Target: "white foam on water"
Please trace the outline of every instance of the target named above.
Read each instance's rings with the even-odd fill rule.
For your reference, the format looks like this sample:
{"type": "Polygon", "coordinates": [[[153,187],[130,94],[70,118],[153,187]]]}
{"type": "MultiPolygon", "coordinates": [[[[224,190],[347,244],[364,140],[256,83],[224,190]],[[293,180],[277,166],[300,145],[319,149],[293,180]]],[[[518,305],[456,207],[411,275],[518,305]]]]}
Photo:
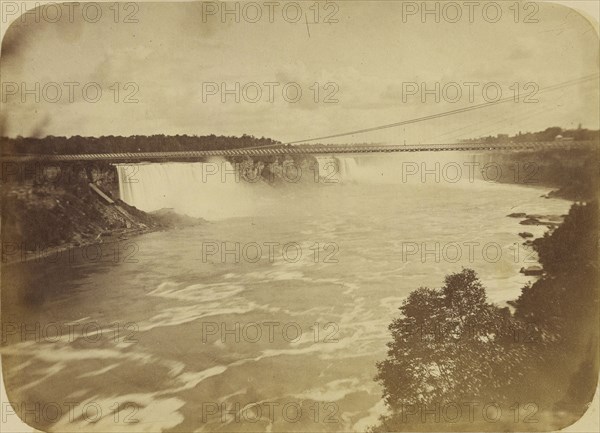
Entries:
{"type": "Polygon", "coordinates": [[[78,407],[92,407],[84,416],[75,408],[72,413],[67,413],[55,424],[51,427],[51,431],[60,432],[77,432],[120,433],[127,430],[153,432],[160,432],[174,427],[183,422],[184,416],[178,411],[184,406],[185,402],[178,398],[156,398],[155,393],[137,393],[133,394],[117,395],[101,397],[95,396],[79,403],[78,407]],[[115,407],[116,402],[120,403],[120,407],[115,407]],[[71,419],[74,413],[76,419],[71,419]],[[90,422],[91,418],[95,422],[90,422]]]}
{"type": "Polygon", "coordinates": [[[264,305],[260,305],[241,296],[241,294],[245,289],[243,285],[232,283],[201,283],[183,286],[173,282],[163,282],[155,289],[149,292],[150,296],[160,297],[184,302],[186,304],[162,309],[160,313],[146,319],[137,322],[139,332],[147,331],[157,328],[181,325],[203,318],[227,315],[240,315],[255,311],[265,311],[276,314],[281,309],[264,305]]]}
{"type": "Polygon", "coordinates": [[[197,303],[212,302],[235,296],[244,290],[244,286],[227,283],[197,284],[188,285],[182,288],[179,284],[171,282],[163,282],[156,289],[148,293],[150,296],[154,296],[174,299],[184,301],[192,301],[197,303]]]}
{"type": "Polygon", "coordinates": [[[241,306],[242,301],[240,299],[240,306],[235,306],[227,307],[217,303],[207,304],[201,307],[195,305],[189,306],[169,308],[158,314],[146,320],[139,323],[138,327],[140,332],[148,331],[156,328],[176,326],[195,321],[199,319],[224,315],[239,315],[266,308],[259,305],[253,302],[247,302],[241,306]]]}
{"type": "Polygon", "coordinates": [[[369,391],[370,390],[365,384],[361,384],[358,378],[350,378],[348,379],[342,379],[331,381],[320,387],[309,389],[297,394],[293,394],[291,397],[301,400],[309,399],[315,401],[332,402],[341,400],[346,397],[346,396],[361,390],[369,391]]]}
{"type": "Polygon", "coordinates": [[[369,409],[367,417],[362,418],[358,421],[351,427],[354,432],[363,432],[367,431],[367,428],[371,426],[377,425],[380,416],[389,414],[389,409],[386,404],[382,398],[379,402],[369,409]]]}

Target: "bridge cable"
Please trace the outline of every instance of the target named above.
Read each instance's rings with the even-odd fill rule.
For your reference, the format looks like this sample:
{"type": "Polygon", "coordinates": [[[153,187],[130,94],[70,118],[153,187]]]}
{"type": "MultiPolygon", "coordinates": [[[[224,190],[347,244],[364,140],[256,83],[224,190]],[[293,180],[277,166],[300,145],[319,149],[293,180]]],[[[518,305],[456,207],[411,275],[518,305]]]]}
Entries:
{"type": "MultiPolygon", "coordinates": [[[[255,149],[269,147],[275,147],[285,145],[292,145],[312,141],[329,139],[370,132],[411,124],[417,123],[471,111],[496,105],[510,101],[515,99],[513,95],[493,102],[488,102],[449,111],[388,124],[341,133],[292,141],[281,144],[282,143],[246,148],[247,149],[255,149]]],[[[580,84],[590,80],[600,78],[599,73],[590,75],[571,80],[544,88],[538,91],[537,94],[562,89],[576,84],[580,84]]]]}

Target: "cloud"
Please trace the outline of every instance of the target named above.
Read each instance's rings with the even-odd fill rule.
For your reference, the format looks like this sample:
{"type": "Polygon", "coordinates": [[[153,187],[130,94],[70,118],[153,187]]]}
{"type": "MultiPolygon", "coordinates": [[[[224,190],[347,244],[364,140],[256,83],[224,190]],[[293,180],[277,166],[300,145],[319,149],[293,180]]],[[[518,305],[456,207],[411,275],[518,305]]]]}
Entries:
{"type": "MultiPolygon", "coordinates": [[[[264,20],[255,24],[204,16],[201,3],[173,3],[139,3],[135,23],[115,22],[110,3],[103,6],[103,19],[93,25],[80,17],[73,21],[14,23],[7,31],[0,60],[3,82],[32,83],[97,82],[103,87],[103,99],[93,104],[79,97],[73,102],[63,99],[57,103],[33,102],[30,96],[24,104],[18,96],[2,105],[8,135],[39,133],[42,124],[44,133],[55,135],[206,134],[249,134],[271,137],[285,141],[396,122],[458,107],[446,101],[421,103],[419,99],[402,101],[402,82],[425,83],[430,86],[452,82],[498,82],[504,90],[515,83],[534,82],[544,87],[598,71],[597,37],[577,30],[582,18],[566,9],[540,4],[540,24],[515,24],[511,18],[493,25],[486,22],[447,24],[423,23],[418,19],[399,24],[401,6],[394,4],[348,2],[340,5],[337,24],[310,24],[310,39],[304,22],[293,24],[276,15],[274,23],[264,20]],[[258,83],[264,94],[261,102],[221,102],[219,95],[203,103],[203,84],[209,82],[228,85],[258,83]],[[281,92],[285,83],[299,84],[303,95],[296,104],[286,101],[281,92]],[[278,82],[274,102],[267,102],[265,82],[278,82]],[[126,83],[135,83],[138,103],[126,104],[122,101],[131,92],[126,83]],[[567,29],[560,36],[551,31],[559,25],[567,29]],[[338,102],[325,103],[327,97],[338,102]]],[[[561,124],[558,112],[593,128],[598,124],[598,89],[579,86],[559,96],[562,110],[542,112],[540,123],[561,124]]],[[[405,129],[416,140],[430,135],[435,127],[444,133],[445,125],[462,126],[462,120],[447,119],[440,123],[420,124],[405,129]]],[[[400,131],[392,130],[377,135],[358,137],[365,140],[398,139],[400,131]]],[[[470,113],[467,120],[474,124],[485,123],[492,114],[483,111],[470,113]]],[[[493,112],[500,120],[521,109],[517,105],[506,105],[493,112]]],[[[555,96],[541,99],[549,108],[557,106],[555,96]]],[[[499,130],[515,126],[508,122],[498,125],[499,130]]]]}

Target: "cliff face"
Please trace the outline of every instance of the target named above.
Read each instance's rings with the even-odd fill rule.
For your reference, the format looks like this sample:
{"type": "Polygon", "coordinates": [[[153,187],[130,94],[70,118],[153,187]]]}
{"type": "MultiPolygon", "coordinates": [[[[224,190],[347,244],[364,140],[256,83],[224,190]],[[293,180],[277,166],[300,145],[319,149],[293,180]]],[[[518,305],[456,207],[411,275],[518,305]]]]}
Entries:
{"type": "Polygon", "coordinates": [[[115,237],[127,233],[141,232],[158,229],[162,226],[160,219],[136,209],[119,200],[115,193],[119,189],[115,168],[109,165],[62,164],[61,166],[36,164],[32,166],[18,168],[5,166],[6,170],[2,174],[1,203],[1,229],[3,248],[3,253],[17,249],[21,251],[34,251],[49,248],[74,246],[98,241],[107,236],[115,237]],[[105,199],[90,187],[90,183],[97,185],[105,195],[105,199]]]}
{"type": "Polygon", "coordinates": [[[307,183],[314,182],[313,172],[317,167],[317,160],[311,155],[304,155],[267,156],[259,157],[232,157],[227,159],[240,173],[241,178],[248,183],[254,183],[258,180],[270,184],[274,186],[292,183],[307,183]]]}
{"type": "MultiPolygon", "coordinates": [[[[557,197],[575,201],[590,201],[598,198],[599,176],[598,170],[599,158],[598,150],[586,148],[576,149],[556,149],[514,152],[492,152],[478,155],[474,158],[482,167],[486,164],[498,164],[501,168],[501,175],[495,180],[502,183],[508,183],[546,187],[552,190],[547,197],[557,197]]],[[[497,171],[491,170],[495,178],[497,171]]]]}

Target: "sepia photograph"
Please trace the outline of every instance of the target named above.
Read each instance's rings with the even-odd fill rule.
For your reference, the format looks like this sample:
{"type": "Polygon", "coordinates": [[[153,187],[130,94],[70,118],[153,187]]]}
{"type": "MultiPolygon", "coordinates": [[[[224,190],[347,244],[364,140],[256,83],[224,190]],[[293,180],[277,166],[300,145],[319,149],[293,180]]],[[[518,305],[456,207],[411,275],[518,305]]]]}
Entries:
{"type": "Polygon", "coordinates": [[[600,319],[599,310],[600,65],[599,0],[570,1],[334,0],[76,2],[1,0],[0,7],[0,432],[12,433],[393,432],[600,432],[600,319]]]}

